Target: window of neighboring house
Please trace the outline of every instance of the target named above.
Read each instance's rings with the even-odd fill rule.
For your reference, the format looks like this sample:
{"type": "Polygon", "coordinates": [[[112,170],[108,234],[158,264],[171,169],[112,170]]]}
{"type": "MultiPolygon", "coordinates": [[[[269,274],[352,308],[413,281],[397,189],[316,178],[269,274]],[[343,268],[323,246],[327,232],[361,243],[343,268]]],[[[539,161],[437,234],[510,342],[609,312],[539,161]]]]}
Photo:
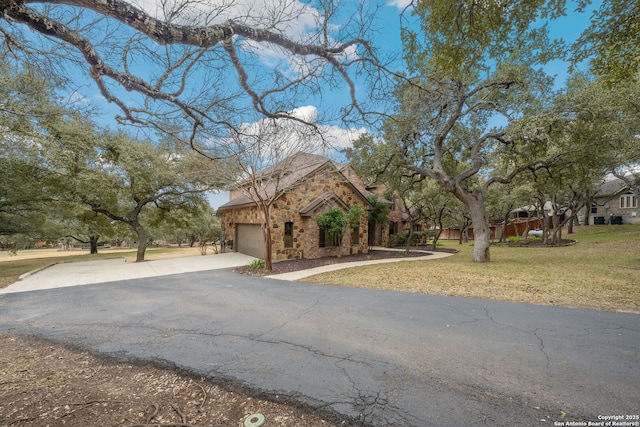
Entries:
{"type": "Polygon", "coordinates": [[[630,194],[627,194],[620,197],[620,208],[637,208],[637,199],[634,195],[630,194]]]}
{"type": "Polygon", "coordinates": [[[338,240],[337,236],[332,235],[325,229],[321,227],[320,229],[319,227],[319,247],[334,247],[338,246],[338,240]]]}
{"type": "Polygon", "coordinates": [[[351,244],[354,245],[358,245],[359,243],[359,226],[357,226],[352,228],[351,240],[351,244]]]}
{"type": "Polygon", "coordinates": [[[287,248],[292,248],[293,246],[293,222],[285,222],[284,233],[284,247],[287,248]]]}
{"type": "Polygon", "coordinates": [[[597,202],[591,202],[591,213],[594,214],[598,213],[598,207],[597,202]]]}

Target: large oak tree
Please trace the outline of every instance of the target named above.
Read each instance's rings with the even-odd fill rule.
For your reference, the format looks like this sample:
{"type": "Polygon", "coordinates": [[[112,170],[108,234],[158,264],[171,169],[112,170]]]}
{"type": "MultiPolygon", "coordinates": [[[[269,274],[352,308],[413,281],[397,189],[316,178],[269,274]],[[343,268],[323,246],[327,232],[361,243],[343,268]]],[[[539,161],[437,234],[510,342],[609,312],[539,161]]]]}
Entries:
{"type": "Polygon", "coordinates": [[[552,81],[539,68],[559,53],[559,45],[548,39],[546,27],[538,23],[541,18],[553,17],[562,12],[561,3],[533,0],[511,3],[495,1],[479,2],[470,0],[418,2],[414,12],[417,23],[404,30],[405,57],[412,75],[410,79],[399,82],[395,93],[398,104],[395,114],[386,122],[383,136],[391,154],[400,160],[403,167],[422,179],[433,179],[465,205],[473,221],[474,240],[473,261],[489,262],[490,230],[486,209],[489,186],[508,182],[522,170],[542,166],[545,148],[537,141],[535,145],[529,144],[531,159],[525,163],[516,163],[504,174],[496,174],[489,161],[497,149],[527,142],[508,137],[506,127],[510,122],[535,113],[547,103],[552,81]]]}

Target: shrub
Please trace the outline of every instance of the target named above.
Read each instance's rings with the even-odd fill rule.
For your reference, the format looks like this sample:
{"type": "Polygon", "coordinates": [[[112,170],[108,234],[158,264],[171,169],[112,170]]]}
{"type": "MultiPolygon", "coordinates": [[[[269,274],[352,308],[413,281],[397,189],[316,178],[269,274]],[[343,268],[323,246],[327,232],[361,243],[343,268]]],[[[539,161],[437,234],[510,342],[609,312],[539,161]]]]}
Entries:
{"type": "Polygon", "coordinates": [[[262,259],[254,259],[249,265],[250,268],[253,269],[263,269],[265,266],[265,261],[262,259]]]}

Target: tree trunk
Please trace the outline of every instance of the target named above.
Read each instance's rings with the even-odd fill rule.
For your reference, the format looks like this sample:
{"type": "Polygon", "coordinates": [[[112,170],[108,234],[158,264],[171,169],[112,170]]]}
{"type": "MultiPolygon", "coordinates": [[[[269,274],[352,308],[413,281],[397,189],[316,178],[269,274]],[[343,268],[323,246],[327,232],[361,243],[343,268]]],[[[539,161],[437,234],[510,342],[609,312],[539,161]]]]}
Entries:
{"type": "MultiPolygon", "coordinates": [[[[504,220],[501,229],[501,235],[499,240],[500,244],[506,242],[507,236],[508,223],[510,214],[508,211],[504,217],[504,220]]],[[[517,231],[517,227],[516,225],[516,229],[517,231]]]]}
{"type": "Polygon", "coordinates": [[[434,234],[432,247],[435,252],[437,246],[437,242],[439,239],[443,231],[443,224],[442,219],[445,211],[445,207],[442,207],[438,213],[436,230],[434,230],[434,234]]]}
{"type": "Polygon", "coordinates": [[[262,225],[263,236],[264,242],[264,260],[265,264],[264,269],[267,271],[272,271],[272,254],[271,256],[272,248],[271,233],[271,229],[269,221],[264,221],[262,225]]]}
{"type": "Polygon", "coordinates": [[[543,209],[543,244],[546,245],[549,243],[549,232],[550,228],[549,221],[549,216],[543,209]]]}
{"type": "Polygon", "coordinates": [[[410,221],[409,224],[409,229],[407,238],[405,251],[408,253],[409,252],[410,252],[411,241],[414,233],[413,230],[414,221],[410,221]]]}
{"type": "Polygon", "coordinates": [[[590,221],[591,211],[591,205],[592,201],[587,201],[585,205],[585,213],[583,223],[582,225],[589,225],[590,221]]]}
{"type": "Polygon", "coordinates": [[[90,250],[90,254],[97,254],[98,252],[98,244],[99,236],[97,235],[91,235],[90,237],[89,235],[90,250]]]}
{"type": "Polygon", "coordinates": [[[136,256],[136,262],[143,262],[145,257],[146,248],[147,248],[146,234],[144,229],[141,225],[136,223],[132,225],[136,233],[138,240],[138,246],[136,256]]]}
{"type": "Polygon", "coordinates": [[[468,197],[466,203],[470,213],[474,232],[474,240],[472,260],[475,262],[490,262],[490,234],[491,232],[486,212],[484,200],[482,197],[478,198],[474,197],[468,197]]]}
{"type": "Polygon", "coordinates": [[[272,245],[271,236],[270,213],[270,205],[262,203],[262,212],[263,216],[262,227],[264,247],[264,271],[272,271],[272,245]]]}

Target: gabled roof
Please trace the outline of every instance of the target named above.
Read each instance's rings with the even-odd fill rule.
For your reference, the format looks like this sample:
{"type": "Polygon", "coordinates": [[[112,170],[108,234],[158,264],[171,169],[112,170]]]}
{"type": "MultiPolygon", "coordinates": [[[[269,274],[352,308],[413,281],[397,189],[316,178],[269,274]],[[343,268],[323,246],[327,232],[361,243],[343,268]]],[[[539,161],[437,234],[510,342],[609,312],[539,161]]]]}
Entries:
{"type": "Polygon", "coordinates": [[[614,180],[607,181],[602,184],[599,189],[595,196],[596,198],[601,197],[614,196],[624,191],[627,191],[629,188],[623,180],[619,179],[612,179],[614,180]]]}
{"type": "Polygon", "coordinates": [[[311,216],[320,208],[326,205],[334,206],[338,206],[344,210],[348,210],[348,206],[333,192],[327,192],[322,195],[301,209],[298,213],[302,216],[311,216]]]}
{"type": "Polygon", "coordinates": [[[266,169],[259,174],[259,177],[265,179],[272,181],[275,179],[279,181],[279,188],[288,188],[303,178],[309,175],[323,166],[327,164],[334,164],[338,169],[338,165],[325,157],[309,153],[302,152],[298,152],[286,158],[277,164],[266,169]]]}
{"type": "MultiPolygon", "coordinates": [[[[330,160],[323,156],[303,152],[299,152],[286,158],[279,163],[266,169],[258,174],[257,178],[263,183],[261,188],[262,198],[267,199],[276,198],[294,187],[317,171],[327,166],[334,167],[340,174],[343,166],[330,160]]],[[[218,207],[218,210],[222,210],[237,207],[251,206],[255,203],[248,195],[244,194],[218,207]]],[[[345,181],[366,200],[366,196],[364,195],[345,177],[345,181]]]]}

